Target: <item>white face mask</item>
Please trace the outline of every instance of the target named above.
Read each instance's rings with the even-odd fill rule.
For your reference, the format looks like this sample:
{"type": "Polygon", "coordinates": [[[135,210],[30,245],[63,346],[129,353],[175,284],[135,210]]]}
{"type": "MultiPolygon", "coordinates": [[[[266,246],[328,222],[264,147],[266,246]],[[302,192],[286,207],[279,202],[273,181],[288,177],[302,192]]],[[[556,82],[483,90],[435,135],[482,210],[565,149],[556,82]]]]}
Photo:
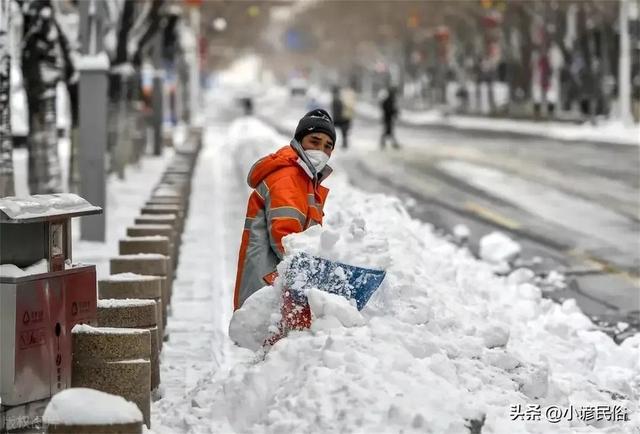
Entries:
{"type": "Polygon", "coordinates": [[[317,173],[318,173],[324,168],[328,161],[329,157],[324,151],[318,150],[305,150],[306,155],[314,167],[317,173]]]}

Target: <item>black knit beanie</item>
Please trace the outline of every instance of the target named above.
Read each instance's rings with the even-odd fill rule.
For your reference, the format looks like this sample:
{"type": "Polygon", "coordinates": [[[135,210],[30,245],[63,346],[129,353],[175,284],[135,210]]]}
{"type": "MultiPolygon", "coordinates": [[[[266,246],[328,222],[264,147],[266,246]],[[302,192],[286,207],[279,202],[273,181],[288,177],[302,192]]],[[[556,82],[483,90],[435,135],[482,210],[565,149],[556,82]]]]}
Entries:
{"type": "Polygon", "coordinates": [[[306,114],[301,118],[295,131],[294,138],[300,143],[305,136],[314,132],[321,132],[326,134],[331,138],[335,146],[336,138],[335,128],[331,117],[324,109],[314,109],[306,114]]]}

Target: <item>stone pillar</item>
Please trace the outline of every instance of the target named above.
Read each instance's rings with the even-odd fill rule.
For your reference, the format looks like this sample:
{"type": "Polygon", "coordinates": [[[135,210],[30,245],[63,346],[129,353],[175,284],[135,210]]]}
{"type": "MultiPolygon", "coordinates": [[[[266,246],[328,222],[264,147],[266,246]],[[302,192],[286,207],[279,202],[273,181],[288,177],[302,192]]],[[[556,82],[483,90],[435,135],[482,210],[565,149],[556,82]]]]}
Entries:
{"type": "Polygon", "coordinates": [[[163,302],[168,306],[170,303],[172,284],[172,267],[169,262],[170,258],[166,256],[157,254],[137,254],[135,255],[123,255],[110,259],[110,266],[111,274],[128,273],[132,273],[153,276],[157,276],[164,277],[162,289],[162,296],[163,302]]]}
{"type": "Polygon", "coordinates": [[[102,299],[97,301],[97,321],[99,327],[133,328],[138,329],[145,329],[149,330],[151,337],[151,389],[156,389],[160,383],[160,367],[159,363],[160,343],[162,339],[157,326],[157,306],[156,301],[148,299],[102,299]]]}
{"type": "Polygon", "coordinates": [[[148,205],[176,205],[181,207],[184,213],[186,206],[184,198],[178,197],[156,196],[152,196],[146,203],[148,205]]]}
{"type": "Polygon", "coordinates": [[[163,236],[169,238],[170,244],[170,256],[172,257],[172,261],[179,256],[179,240],[176,232],[172,226],[168,225],[154,224],[156,225],[136,225],[127,228],[127,237],[134,237],[163,236]]]}
{"type": "Polygon", "coordinates": [[[169,225],[173,227],[177,234],[181,234],[183,228],[178,226],[178,220],[175,215],[171,214],[145,214],[139,216],[135,218],[134,223],[136,225],[143,225],[154,224],[169,225]]]}
{"type": "Polygon", "coordinates": [[[142,253],[149,253],[160,254],[166,256],[171,256],[171,243],[169,237],[160,235],[150,235],[152,236],[129,237],[124,238],[119,241],[119,255],[126,255],[142,253]]]}
{"type": "Polygon", "coordinates": [[[180,206],[174,205],[145,205],[141,210],[141,214],[171,214],[175,215],[178,221],[179,227],[183,227],[183,210],[180,206]]]}
{"type": "Polygon", "coordinates": [[[76,325],[72,330],[72,387],[86,387],[121,396],[127,400],[136,404],[142,413],[145,424],[150,428],[150,409],[151,371],[150,367],[151,345],[151,336],[149,330],[126,328],[102,328],[85,325],[76,325]]]}
{"type": "MultiPolygon", "coordinates": [[[[98,281],[98,290],[100,299],[150,299],[157,302],[157,323],[160,336],[164,337],[164,328],[167,318],[167,305],[166,300],[162,298],[162,293],[164,277],[156,276],[149,276],[130,273],[123,273],[109,276],[98,281]]],[[[160,344],[160,350],[162,347],[162,338],[160,344]]]]}
{"type": "MultiPolygon", "coordinates": [[[[119,254],[123,255],[143,253],[151,253],[160,254],[171,257],[174,270],[176,269],[178,261],[178,254],[174,252],[174,249],[168,237],[157,235],[151,235],[153,236],[130,237],[123,238],[119,242],[119,254]]],[[[175,231],[178,244],[181,242],[180,237],[175,231]]],[[[135,222],[139,222],[137,218],[135,222]]]]}
{"type": "Polygon", "coordinates": [[[178,189],[182,194],[188,197],[190,194],[191,188],[190,181],[190,177],[185,176],[181,175],[169,174],[164,174],[161,179],[159,186],[165,187],[169,187],[174,189],[178,189]]]}

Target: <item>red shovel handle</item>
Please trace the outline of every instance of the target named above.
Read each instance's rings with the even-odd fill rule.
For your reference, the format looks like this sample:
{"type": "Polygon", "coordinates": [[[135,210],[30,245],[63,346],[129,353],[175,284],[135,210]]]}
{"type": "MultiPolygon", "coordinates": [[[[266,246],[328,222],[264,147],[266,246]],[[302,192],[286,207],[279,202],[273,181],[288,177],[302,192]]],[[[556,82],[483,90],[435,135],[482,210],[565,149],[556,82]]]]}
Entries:
{"type": "Polygon", "coordinates": [[[287,330],[301,330],[309,328],[311,325],[311,314],[310,307],[306,299],[302,302],[296,300],[290,295],[290,291],[285,288],[283,295],[283,302],[281,311],[282,315],[282,320],[287,330]]]}
{"type": "Polygon", "coordinates": [[[289,330],[301,330],[308,329],[311,325],[311,314],[310,307],[307,301],[301,302],[294,299],[291,295],[289,290],[284,288],[283,293],[281,311],[282,318],[279,326],[279,330],[277,333],[266,340],[263,346],[271,346],[287,334],[289,330]]]}

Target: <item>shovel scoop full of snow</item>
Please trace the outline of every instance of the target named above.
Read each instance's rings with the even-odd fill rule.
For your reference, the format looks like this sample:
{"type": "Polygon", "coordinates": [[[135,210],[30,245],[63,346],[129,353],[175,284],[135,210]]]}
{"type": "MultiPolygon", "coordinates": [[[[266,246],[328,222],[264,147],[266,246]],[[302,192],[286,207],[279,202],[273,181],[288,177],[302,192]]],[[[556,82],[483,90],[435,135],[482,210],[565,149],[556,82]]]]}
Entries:
{"type": "Polygon", "coordinates": [[[380,285],[385,277],[385,271],[365,268],[341,263],[303,253],[297,253],[291,260],[284,274],[285,286],[295,301],[306,302],[305,290],[314,288],[355,300],[358,311],[362,310],[370,298],[380,285]]]}
{"type": "Polygon", "coordinates": [[[370,298],[380,285],[385,277],[385,271],[365,268],[337,262],[303,253],[297,253],[290,261],[284,273],[282,316],[282,321],[279,334],[267,340],[266,344],[273,344],[290,330],[298,330],[309,328],[311,324],[311,313],[306,294],[309,289],[313,288],[342,296],[350,300],[354,300],[358,310],[362,310],[370,298]]]}

